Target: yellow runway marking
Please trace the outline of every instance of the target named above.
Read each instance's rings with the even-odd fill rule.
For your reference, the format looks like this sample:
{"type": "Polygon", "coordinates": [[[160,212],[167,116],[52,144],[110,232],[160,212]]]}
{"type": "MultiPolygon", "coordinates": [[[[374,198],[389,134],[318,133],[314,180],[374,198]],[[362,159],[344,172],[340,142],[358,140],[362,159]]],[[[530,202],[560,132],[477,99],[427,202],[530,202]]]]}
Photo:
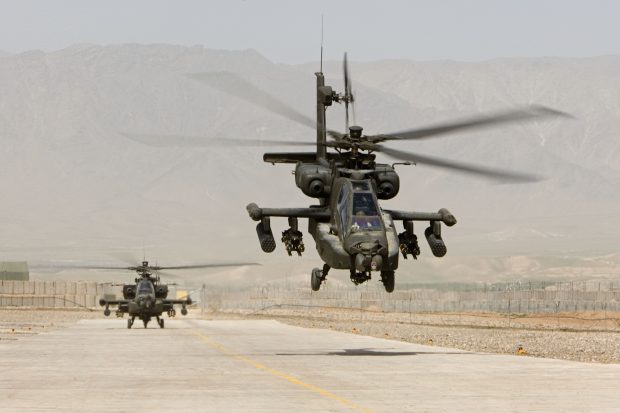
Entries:
{"type": "Polygon", "coordinates": [[[329,391],[312,384],[303,381],[285,373],[268,367],[246,356],[241,355],[229,349],[205,335],[195,332],[193,334],[200,338],[212,348],[230,357],[274,376],[280,378],[300,387],[311,391],[331,400],[336,401],[345,406],[351,409],[366,413],[374,413],[370,409],[362,407],[345,398],[339,396],[329,391]]]}

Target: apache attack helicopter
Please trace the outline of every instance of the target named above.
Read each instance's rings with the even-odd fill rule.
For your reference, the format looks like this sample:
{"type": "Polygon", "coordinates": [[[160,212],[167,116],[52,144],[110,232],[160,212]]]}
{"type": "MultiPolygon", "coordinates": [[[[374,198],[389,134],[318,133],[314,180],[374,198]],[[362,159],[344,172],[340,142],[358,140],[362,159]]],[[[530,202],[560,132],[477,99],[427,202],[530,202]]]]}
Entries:
{"type": "Polygon", "coordinates": [[[193,303],[189,296],[183,299],[168,299],[168,285],[160,281],[160,272],[164,270],[176,270],[248,265],[257,265],[252,263],[215,264],[180,266],[151,266],[148,261],[144,260],[139,265],[126,267],[85,267],[90,269],[117,270],[121,269],[134,271],[139,275],[135,279],[135,284],[123,284],[123,300],[107,300],[102,298],[99,302],[101,306],[105,306],[104,315],[108,317],[111,313],[109,306],[117,306],[116,317],[123,317],[126,312],[130,317],[127,321],[127,328],[131,328],[136,318],[142,320],[145,329],[153,316],[157,321],[159,327],[164,329],[164,320],[161,315],[165,312],[170,317],[176,317],[175,305],[181,305],[181,315],[187,315],[187,306],[193,303]]]}
{"type": "MultiPolygon", "coordinates": [[[[435,212],[418,212],[381,209],[378,201],[392,199],[399,193],[400,179],[393,165],[377,162],[375,153],[380,152],[409,164],[423,164],[507,183],[530,182],[541,180],[538,176],[412,153],[384,146],[384,142],[426,139],[460,131],[466,131],[527,120],[571,116],[565,113],[541,106],[533,106],[393,133],[365,135],[361,126],[349,125],[349,106],[353,109],[354,97],[345,53],[344,60],[344,93],[339,93],[326,84],[322,69],[316,73],[316,123],[266,92],[230,72],[196,73],[187,76],[211,87],[250,102],[300,124],[316,128],[316,152],[264,153],[263,160],[268,163],[295,164],[295,183],[306,196],[317,199],[318,204],[305,208],[262,208],[253,202],[246,207],[251,219],[258,222],[256,229],[261,249],[268,254],[275,250],[276,242],[271,226],[271,217],[284,217],[288,219],[289,228],[282,232],[281,239],[289,255],[303,253],[305,248],[298,222],[299,218],[308,218],[308,231],[315,240],[317,251],[324,263],[323,269],[316,268],[311,271],[311,289],[317,292],[331,268],[350,270],[350,279],[356,284],[371,280],[371,272],[378,271],[386,291],[393,292],[395,283],[395,271],[398,267],[399,252],[406,260],[410,254],[415,260],[420,253],[417,236],[414,232],[414,221],[428,221],[424,235],[434,256],[442,257],[448,252],[441,233],[441,223],[451,227],[458,221],[445,207],[435,212]],[[326,129],[326,110],[335,102],[345,104],[346,133],[326,129]],[[398,234],[394,221],[403,221],[404,231],[398,234]]],[[[216,139],[192,136],[126,134],[130,139],[156,146],[180,145],[185,146],[244,145],[315,145],[313,142],[220,138],[216,139]]]]}

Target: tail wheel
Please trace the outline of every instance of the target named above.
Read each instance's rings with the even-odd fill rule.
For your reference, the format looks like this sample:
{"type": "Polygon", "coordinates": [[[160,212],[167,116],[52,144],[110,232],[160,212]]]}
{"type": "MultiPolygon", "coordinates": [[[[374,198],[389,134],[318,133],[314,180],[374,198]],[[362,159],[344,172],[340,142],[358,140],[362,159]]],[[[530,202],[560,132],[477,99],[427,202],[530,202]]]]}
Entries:
{"type": "Polygon", "coordinates": [[[311,287],[313,291],[318,291],[320,288],[322,280],[321,281],[322,276],[322,272],[319,268],[315,268],[312,270],[311,277],[311,287]]]}
{"type": "Polygon", "coordinates": [[[393,271],[381,271],[381,279],[386,291],[386,292],[390,293],[394,291],[395,283],[395,272],[393,271]]]}
{"type": "Polygon", "coordinates": [[[128,319],[127,322],[127,328],[130,329],[131,329],[132,325],[133,324],[131,319],[128,319]]]}

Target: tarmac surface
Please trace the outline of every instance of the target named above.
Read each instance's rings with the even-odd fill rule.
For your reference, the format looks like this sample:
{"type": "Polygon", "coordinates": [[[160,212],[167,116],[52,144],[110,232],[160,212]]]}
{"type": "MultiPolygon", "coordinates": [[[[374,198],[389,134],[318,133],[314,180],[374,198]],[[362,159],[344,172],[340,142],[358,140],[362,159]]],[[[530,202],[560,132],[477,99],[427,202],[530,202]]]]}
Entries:
{"type": "Polygon", "coordinates": [[[620,408],[620,366],[468,352],[324,330],[295,327],[268,320],[210,320],[166,319],[166,329],[160,329],[153,321],[146,330],[137,322],[129,331],[125,319],[83,320],[69,327],[0,343],[0,412],[157,412],[172,411],[225,412],[530,412],[617,412],[620,408]]]}

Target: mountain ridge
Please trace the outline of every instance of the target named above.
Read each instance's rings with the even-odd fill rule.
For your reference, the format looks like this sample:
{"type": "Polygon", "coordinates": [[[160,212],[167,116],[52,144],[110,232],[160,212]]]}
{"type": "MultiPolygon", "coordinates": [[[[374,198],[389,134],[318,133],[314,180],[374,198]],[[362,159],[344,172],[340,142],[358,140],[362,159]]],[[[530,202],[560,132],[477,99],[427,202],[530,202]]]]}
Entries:
{"type": "MultiPolygon", "coordinates": [[[[10,257],[45,257],[51,254],[28,249],[28,245],[73,245],[64,255],[76,253],[95,256],[106,250],[151,245],[154,251],[176,258],[198,261],[212,253],[222,260],[242,256],[254,260],[284,260],[281,247],[272,257],[261,255],[245,205],[251,201],[263,206],[306,206],[315,202],[299,193],[286,166],[264,165],[260,156],[266,148],[154,148],[127,139],[122,133],[152,133],[268,139],[315,139],[315,132],[187,78],[188,73],[232,70],[305,114],[314,117],[314,64],[290,65],[272,63],[254,50],[234,51],[211,50],[201,46],[131,45],[80,45],[53,52],[31,52],[4,56],[0,62],[0,161],[3,167],[0,183],[6,198],[0,209],[9,220],[0,238],[10,257]]],[[[555,254],[593,250],[601,253],[617,251],[617,188],[620,181],[620,81],[620,56],[593,58],[500,59],[486,62],[351,62],[357,119],[368,133],[388,132],[531,103],[544,104],[576,115],[578,121],[549,120],[419,142],[394,144],[397,148],[471,162],[541,173],[550,179],[533,185],[498,186],[423,166],[401,167],[401,195],[383,204],[387,208],[435,210],[446,206],[459,218],[459,225],[444,231],[450,253],[460,257],[493,254],[555,254]],[[559,234],[552,242],[538,233],[559,234]],[[499,240],[496,233],[512,234],[499,240]]],[[[343,87],[340,62],[324,62],[327,82],[338,90],[343,87]]],[[[341,106],[328,110],[329,127],[340,131],[344,124],[341,106]]],[[[284,229],[286,223],[274,220],[274,227],[284,229]]],[[[316,257],[313,246],[307,245],[308,255],[316,257]]]]}

